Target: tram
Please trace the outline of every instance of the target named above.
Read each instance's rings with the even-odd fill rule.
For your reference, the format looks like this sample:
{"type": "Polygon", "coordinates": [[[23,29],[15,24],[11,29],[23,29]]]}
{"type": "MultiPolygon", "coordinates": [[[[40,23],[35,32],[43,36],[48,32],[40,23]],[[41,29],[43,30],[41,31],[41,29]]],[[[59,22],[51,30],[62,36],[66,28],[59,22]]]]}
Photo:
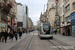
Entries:
{"type": "Polygon", "coordinates": [[[39,31],[38,36],[39,34],[40,39],[43,38],[49,38],[53,39],[53,34],[52,27],[51,23],[41,23],[39,27],[39,31]]]}

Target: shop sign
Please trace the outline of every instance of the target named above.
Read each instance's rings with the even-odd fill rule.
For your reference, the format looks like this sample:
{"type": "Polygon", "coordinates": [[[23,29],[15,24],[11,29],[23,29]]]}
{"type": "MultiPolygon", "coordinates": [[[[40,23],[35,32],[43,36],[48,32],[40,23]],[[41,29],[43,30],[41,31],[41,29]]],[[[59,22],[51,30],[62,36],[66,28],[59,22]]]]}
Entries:
{"type": "Polygon", "coordinates": [[[3,24],[1,24],[1,27],[5,27],[5,25],[3,24]]]}
{"type": "Polygon", "coordinates": [[[12,25],[14,25],[14,19],[12,19],[12,25]]]}

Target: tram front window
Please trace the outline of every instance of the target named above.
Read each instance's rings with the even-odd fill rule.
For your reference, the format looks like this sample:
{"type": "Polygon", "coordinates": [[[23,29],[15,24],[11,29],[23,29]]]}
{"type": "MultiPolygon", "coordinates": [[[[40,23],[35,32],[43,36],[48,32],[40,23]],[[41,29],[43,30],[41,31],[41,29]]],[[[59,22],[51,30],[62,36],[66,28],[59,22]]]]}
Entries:
{"type": "Polygon", "coordinates": [[[44,32],[46,32],[46,34],[50,34],[50,25],[48,24],[44,24],[43,27],[44,32]]]}

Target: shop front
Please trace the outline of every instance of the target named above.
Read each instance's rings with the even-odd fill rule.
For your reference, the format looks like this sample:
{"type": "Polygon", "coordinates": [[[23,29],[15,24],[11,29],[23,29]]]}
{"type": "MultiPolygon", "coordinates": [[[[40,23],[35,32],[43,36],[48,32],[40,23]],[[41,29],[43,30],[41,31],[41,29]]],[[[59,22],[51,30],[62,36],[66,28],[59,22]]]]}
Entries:
{"type": "Polygon", "coordinates": [[[72,36],[75,36],[75,13],[74,11],[71,15],[71,30],[72,36]]]}
{"type": "Polygon", "coordinates": [[[1,30],[5,31],[6,29],[5,23],[4,25],[2,22],[1,26],[1,30]]]}
{"type": "Polygon", "coordinates": [[[66,36],[71,36],[71,27],[72,26],[68,25],[63,28],[65,29],[64,32],[66,36]]]}

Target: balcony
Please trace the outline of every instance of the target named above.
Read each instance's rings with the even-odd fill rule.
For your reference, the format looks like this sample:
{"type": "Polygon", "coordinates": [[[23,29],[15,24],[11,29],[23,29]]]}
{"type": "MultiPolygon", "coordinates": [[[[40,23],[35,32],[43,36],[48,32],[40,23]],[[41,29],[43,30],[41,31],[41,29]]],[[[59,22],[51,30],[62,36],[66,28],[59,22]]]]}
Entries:
{"type": "Polygon", "coordinates": [[[3,3],[3,8],[4,6],[5,11],[9,12],[10,10],[10,8],[3,3]]]}
{"type": "Polygon", "coordinates": [[[11,9],[12,7],[12,2],[9,1],[8,5],[11,9]]]}

